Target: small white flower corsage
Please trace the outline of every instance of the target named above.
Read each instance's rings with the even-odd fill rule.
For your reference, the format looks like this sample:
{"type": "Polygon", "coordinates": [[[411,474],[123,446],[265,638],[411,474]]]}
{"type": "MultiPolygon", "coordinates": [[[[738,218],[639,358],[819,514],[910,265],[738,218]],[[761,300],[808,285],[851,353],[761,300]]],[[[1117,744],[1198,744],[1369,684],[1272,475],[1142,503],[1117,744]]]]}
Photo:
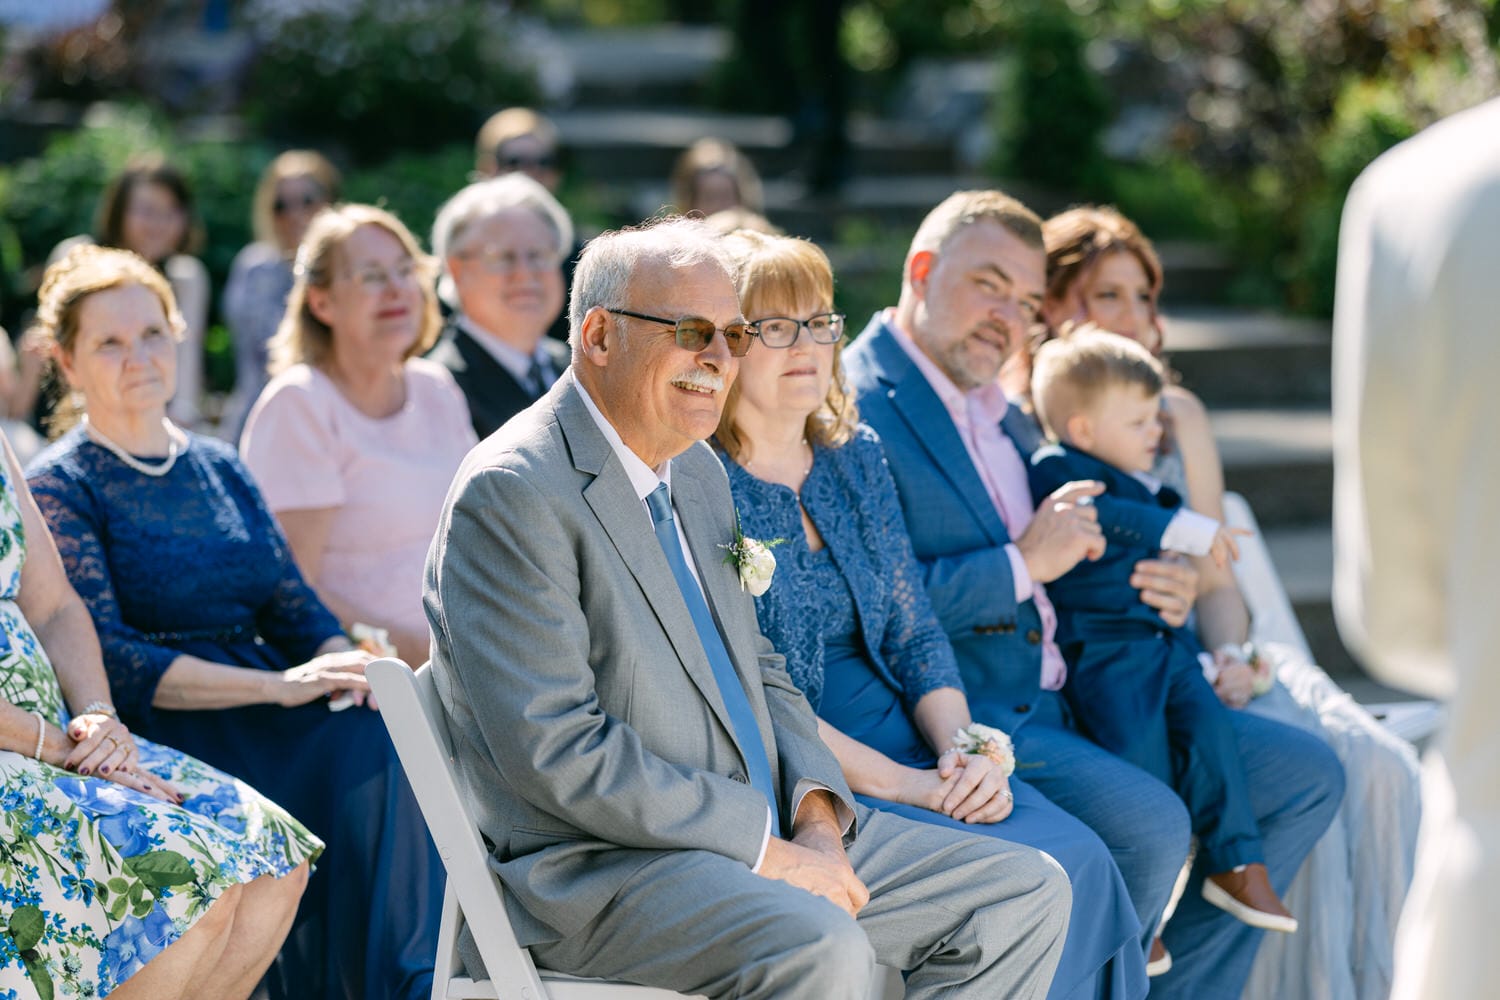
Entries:
{"type": "Polygon", "coordinates": [[[784,542],[783,537],[764,542],[743,534],[737,511],[734,543],[719,545],[726,551],[725,562],[736,566],[742,591],[748,592],[752,597],[759,597],[769,589],[776,567],[776,559],[769,549],[784,542]]]}
{"type": "Polygon", "coordinates": [[[998,729],[973,722],[969,726],[956,730],[954,737],[953,748],[965,754],[985,756],[998,766],[1005,777],[1009,777],[1015,771],[1016,763],[1012,741],[1006,733],[998,729]]]}

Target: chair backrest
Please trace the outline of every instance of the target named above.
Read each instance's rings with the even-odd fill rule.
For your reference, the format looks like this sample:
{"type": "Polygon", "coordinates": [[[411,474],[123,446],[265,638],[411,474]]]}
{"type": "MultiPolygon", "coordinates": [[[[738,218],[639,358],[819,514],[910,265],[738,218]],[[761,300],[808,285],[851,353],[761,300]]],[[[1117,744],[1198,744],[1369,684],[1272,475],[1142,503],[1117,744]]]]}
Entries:
{"type": "Polygon", "coordinates": [[[516,988],[531,987],[530,996],[546,996],[530,954],[518,945],[503,902],[503,886],[488,864],[488,852],[459,791],[445,717],[429,664],[413,671],[400,659],[384,658],[369,663],[366,673],[380,706],[381,713],[447,871],[449,887],[456,894],[464,916],[470,926],[490,980],[516,988]]]}

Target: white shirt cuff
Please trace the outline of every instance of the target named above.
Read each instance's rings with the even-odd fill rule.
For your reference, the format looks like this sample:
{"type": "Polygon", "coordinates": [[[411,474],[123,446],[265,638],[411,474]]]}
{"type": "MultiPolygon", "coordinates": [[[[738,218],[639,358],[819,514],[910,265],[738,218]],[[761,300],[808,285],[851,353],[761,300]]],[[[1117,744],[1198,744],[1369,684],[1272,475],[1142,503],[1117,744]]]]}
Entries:
{"type": "Polygon", "coordinates": [[[1019,604],[1032,598],[1035,588],[1024,558],[1016,544],[1010,543],[1004,547],[1011,564],[1016,603],[1019,604]]]}
{"type": "Polygon", "coordinates": [[[1214,538],[1220,527],[1219,521],[1188,509],[1184,508],[1177,511],[1163,534],[1161,545],[1163,549],[1195,556],[1205,556],[1210,552],[1214,538]]]}
{"type": "Polygon", "coordinates": [[[756,861],[752,868],[752,872],[758,874],[763,863],[767,852],[772,832],[772,815],[769,804],[766,811],[766,821],[762,844],[756,861]]]}

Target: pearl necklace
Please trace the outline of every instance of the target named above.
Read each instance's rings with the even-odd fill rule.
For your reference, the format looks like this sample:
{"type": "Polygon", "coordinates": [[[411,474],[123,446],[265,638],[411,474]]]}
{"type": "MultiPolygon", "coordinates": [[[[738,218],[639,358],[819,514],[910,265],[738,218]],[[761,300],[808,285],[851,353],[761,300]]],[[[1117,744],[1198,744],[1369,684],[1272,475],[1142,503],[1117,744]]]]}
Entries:
{"type": "Polygon", "coordinates": [[[173,467],[181,451],[178,438],[180,431],[164,416],[161,423],[169,438],[168,455],[159,463],[154,465],[142,461],[102,433],[89,420],[88,415],[83,415],[82,422],[87,436],[132,469],[146,476],[159,477],[166,475],[173,467]]]}

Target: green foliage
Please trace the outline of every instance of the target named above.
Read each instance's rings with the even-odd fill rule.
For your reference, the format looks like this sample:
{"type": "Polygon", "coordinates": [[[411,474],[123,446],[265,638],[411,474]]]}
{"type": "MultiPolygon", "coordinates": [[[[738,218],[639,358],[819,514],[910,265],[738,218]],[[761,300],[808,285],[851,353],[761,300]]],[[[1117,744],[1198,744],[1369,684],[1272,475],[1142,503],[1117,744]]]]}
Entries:
{"type": "Polygon", "coordinates": [[[1039,183],[1070,193],[1075,198],[1096,199],[1110,197],[1108,174],[1101,147],[1101,135],[1113,113],[1100,80],[1084,58],[1087,39],[1076,16],[1063,5],[1042,0],[1021,6],[1012,39],[1010,56],[1005,62],[997,105],[1000,169],[1006,176],[1039,183]]]}
{"type": "Polygon", "coordinates": [[[285,144],[315,144],[344,151],[358,163],[376,163],[397,150],[416,150],[471,138],[486,116],[501,106],[534,103],[538,93],[530,71],[506,42],[514,26],[501,6],[450,0],[412,0],[398,4],[372,0],[317,6],[283,20],[273,17],[252,26],[263,43],[248,96],[247,111],[265,134],[285,144]]]}

